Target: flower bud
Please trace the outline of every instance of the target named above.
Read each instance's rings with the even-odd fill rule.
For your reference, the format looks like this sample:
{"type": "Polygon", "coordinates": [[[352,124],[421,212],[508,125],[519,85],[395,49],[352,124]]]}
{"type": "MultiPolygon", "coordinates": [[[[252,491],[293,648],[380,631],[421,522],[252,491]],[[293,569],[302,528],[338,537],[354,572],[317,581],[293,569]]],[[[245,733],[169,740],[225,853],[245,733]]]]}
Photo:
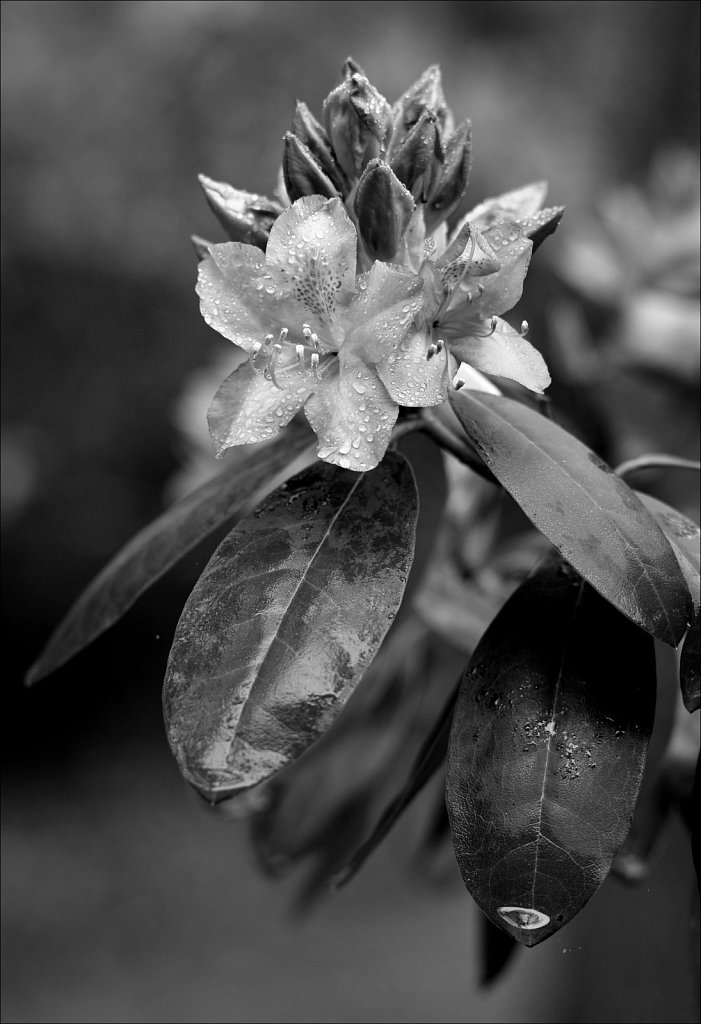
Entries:
{"type": "Polygon", "coordinates": [[[339,193],[317,162],[311,151],[293,133],[289,132],[284,135],[284,145],[282,167],[286,190],[291,203],[304,196],[317,194],[329,198],[339,198],[339,193]]]}
{"type": "Polygon", "coordinates": [[[471,122],[467,120],[460,125],[449,139],[445,147],[445,154],[441,176],[430,197],[426,220],[428,231],[448,217],[458,205],[467,188],[472,160],[471,122]]]}
{"type": "Polygon", "coordinates": [[[443,155],[439,128],[436,116],[432,111],[425,110],[392,158],[390,166],[399,179],[418,201],[425,202],[441,174],[443,155]]]}
{"type": "Polygon", "coordinates": [[[349,179],[358,179],[370,161],[384,154],[391,129],[391,109],[388,103],[361,72],[352,70],[356,65],[349,60],[345,65],[346,79],[324,100],[323,113],[325,127],[339,165],[349,179]]]}
{"type": "Polygon", "coordinates": [[[298,100],[292,122],[291,131],[304,146],[310,151],[320,168],[340,194],[347,192],[347,186],[342,172],[335,159],[330,141],[323,127],[303,102],[298,100]]]}
{"type": "Polygon", "coordinates": [[[358,184],[355,199],[355,211],[361,236],[370,255],[375,259],[387,261],[394,257],[409,223],[415,205],[411,195],[399,180],[388,165],[378,158],[368,164],[358,184]]]}
{"type": "Polygon", "coordinates": [[[282,211],[282,207],[275,202],[263,196],[236,189],[226,183],[215,181],[203,175],[199,175],[199,180],[211,209],[231,239],[265,249],[272,225],[282,211]]]}
{"type": "Polygon", "coordinates": [[[425,111],[429,111],[435,115],[442,130],[452,130],[452,115],[446,103],[442,88],[440,66],[432,65],[422,75],[400,98],[393,107],[393,131],[392,152],[395,152],[425,111]]]}

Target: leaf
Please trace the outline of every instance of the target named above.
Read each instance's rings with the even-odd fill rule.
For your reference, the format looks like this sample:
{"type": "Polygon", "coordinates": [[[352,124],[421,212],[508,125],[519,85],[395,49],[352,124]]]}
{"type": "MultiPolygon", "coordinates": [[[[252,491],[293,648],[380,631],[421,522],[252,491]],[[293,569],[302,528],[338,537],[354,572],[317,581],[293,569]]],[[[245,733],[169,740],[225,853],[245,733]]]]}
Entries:
{"type": "Polygon", "coordinates": [[[267,794],[266,803],[252,819],[252,840],[264,868],[273,875],[283,874],[307,858],[312,863],[297,898],[298,907],[307,908],[312,900],[328,892],[329,887],[369,834],[385,807],[400,789],[442,705],[447,687],[455,694],[457,667],[446,680],[437,661],[434,641],[415,618],[409,617],[393,630],[354,693],[330,729],[301,757],[261,787],[267,794]]]}
{"type": "Polygon", "coordinates": [[[464,389],[449,392],[454,412],[486,465],[536,526],[584,578],[614,607],[655,637],[675,647],[681,641],[691,616],[691,600],[685,580],[664,533],[633,491],[594,453],[558,425],[516,401],[464,389]]]}
{"type": "Polygon", "coordinates": [[[337,888],[347,884],[386,837],[403,813],[445,760],[455,695],[453,690],[443,705],[436,710],[434,721],[417,755],[405,785],[386,808],[370,835],[357,849],[342,870],[336,875],[334,882],[337,888]]]}
{"type": "Polygon", "coordinates": [[[569,566],[559,560],[536,570],[511,598],[486,633],[468,667],[459,691],[448,752],[447,801],[457,861],[466,887],[491,921],[528,947],[542,941],[575,916],[604,880],[629,829],[638,793],[653,720],[656,682],[653,641],[596,594],[569,566]]]}
{"type": "Polygon", "coordinates": [[[693,618],[682,646],[679,671],[682,695],[687,711],[692,712],[701,707],[701,682],[699,668],[699,639],[701,604],[701,590],[700,575],[701,569],[700,530],[698,525],[675,509],[649,495],[638,492],[638,496],[655,517],[672,547],[692,597],[693,609],[693,618]]]}
{"type": "Polygon", "coordinates": [[[179,501],[138,533],[107,565],[83,592],[52,635],[40,657],[29,670],[26,681],[30,685],[51,673],[89,644],[123,616],[143,593],[204,538],[227,520],[244,515],[284,481],[316,460],[315,447],[306,431],[282,434],[279,442],[257,448],[236,464],[234,472],[224,471],[179,501]]]}
{"type": "Polygon", "coordinates": [[[360,474],[320,463],[288,483],[231,532],[216,551],[187,602],[176,631],[164,685],[164,708],[170,744],[186,779],[212,802],[227,798],[266,779],[302,753],[329,726],[376,653],[400,603],[413,556],[418,497],[410,467],[403,457],[391,451],[376,470],[360,474]]]}

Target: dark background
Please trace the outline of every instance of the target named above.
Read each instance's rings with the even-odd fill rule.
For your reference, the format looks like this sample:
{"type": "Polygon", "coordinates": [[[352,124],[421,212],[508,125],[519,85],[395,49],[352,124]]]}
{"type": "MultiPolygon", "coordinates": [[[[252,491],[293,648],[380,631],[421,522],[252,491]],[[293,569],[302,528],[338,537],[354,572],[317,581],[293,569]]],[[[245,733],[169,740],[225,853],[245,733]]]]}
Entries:
{"type": "MultiPolygon", "coordinates": [[[[228,343],[207,329],[197,313],[190,233],[222,239],[195,180],[198,172],[270,195],[295,97],[318,111],[350,53],[391,101],[431,63],[441,62],[447,99],[458,116],[474,120],[476,156],[469,203],[544,176],[551,181],[551,201],[567,205],[568,215],[541,264],[556,268],[562,235],[582,225],[605,190],[618,180],[642,181],[659,146],[677,141],[698,146],[698,5],[693,2],[235,2],[9,2],[3,3],[3,598],[5,627],[4,952],[4,1021],[693,1021],[685,921],[693,878],[680,827],[676,827],[647,883],[633,890],[610,879],[574,923],[543,947],[521,952],[500,986],[477,988],[478,914],[449,863],[439,874],[411,868],[404,852],[417,826],[409,818],[354,883],[301,924],[288,916],[289,891],[260,877],[247,850],[245,826],[215,820],[181,781],[162,732],[159,688],[175,621],[206,552],[199,552],[143,599],[123,623],[55,676],[25,692],[20,677],[71,600],[120,544],[157,513],[188,448],[176,425],[178,400],[192,372],[226,356],[228,343]]],[[[542,271],[526,301],[535,307],[547,290],[542,271]]]]}

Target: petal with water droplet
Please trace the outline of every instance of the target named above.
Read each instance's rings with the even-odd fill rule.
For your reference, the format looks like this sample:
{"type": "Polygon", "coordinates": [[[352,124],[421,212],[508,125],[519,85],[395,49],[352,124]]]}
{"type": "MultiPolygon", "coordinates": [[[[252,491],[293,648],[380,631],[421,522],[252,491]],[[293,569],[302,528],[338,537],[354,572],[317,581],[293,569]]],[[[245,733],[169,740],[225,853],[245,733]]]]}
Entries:
{"type": "Polygon", "coordinates": [[[422,308],[422,296],[423,282],[421,278],[402,269],[376,261],[369,272],[360,276],[355,297],[345,316],[348,334],[344,343],[344,349],[347,354],[371,363],[377,363],[384,359],[400,345],[411,329],[414,319],[422,308]]]}
{"type": "Polygon", "coordinates": [[[422,407],[438,405],[446,400],[449,381],[448,362],[448,354],[445,348],[435,354],[429,361],[427,357],[428,341],[427,331],[423,330],[414,332],[383,361],[377,364],[377,372],[392,398],[400,405],[411,407],[422,407]]]}
{"type": "Polygon", "coordinates": [[[376,373],[375,368],[352,356],[342,349],[339,355],[339,372],[325,377],[304,406],[305,413],[319,440],[318,454],[320,458],[345,468],[362,471],[374,468],[385,454],[398,413],[398,406],[390,397],[376,373]],[[358,384],[366,390],[362,394],[357,391],[358,384]]]}
{"type": "Polygon", "coordinates": [[[351,301],[355,286],[357,234],[339,199],[326,200],[316,195],[301,198],[285,211],[273,225],[266,252],[267,265],[276,274],[299,308],[300,318],[304,319],[306,314],[313,314],[323,324],[331,324],[339,311],[351,301]]]}
{"type": "Polygon", "coordinates": [[[271,438],[295,416],[316,384],[311,372],[297,363],[276,372],[276,379],[283,387],[279,388],[253,367],[250,359],[227,377],[219,387],[208,413],[209,428],[217,455],[221,456],[230,447],[271,438]]]}
{"type": "MultiPolygon", "coordinates": [[[[480,372],[513,380],[536,393],[541,393],[550,385],[550,376],[542,356],[525,338],[505,321],[497,318],[495,330],[486,337],[473,334],[459,341],[451,343],[451,350],[456,357],[472,366],[480,372]]],[[[484,324],[485,334],[489,325],[484,324]]]]}
{"type": "Polygon", "coordinates": [[[202,315],[208,325],[248,352],[263,341],[265,334],[284,324],[284,311],[279,300],[265,291],[266,271],[265,257],[258,248],[240,243],[228,242],[211,246],[207,257],[199,263],[197,288],[202,315]]]}

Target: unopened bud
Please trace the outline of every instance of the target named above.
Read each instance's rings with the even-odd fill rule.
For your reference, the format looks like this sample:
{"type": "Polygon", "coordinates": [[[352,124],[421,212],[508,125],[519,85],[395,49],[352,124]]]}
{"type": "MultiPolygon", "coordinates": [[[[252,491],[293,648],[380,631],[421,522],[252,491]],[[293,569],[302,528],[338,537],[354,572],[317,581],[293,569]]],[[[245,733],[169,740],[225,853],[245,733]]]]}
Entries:
{"type": "Polygon", "coordinates": [[[323,113],[325,127],[338,163],[348,178],[357,180],[370,161],[384,154],[391,129],[391,108],[387,102],[362,73],[353,71],[324,101],[323,113]]]}
{"type": "Polygon", "coordinates": [[[445,147],[442,174],[430,198],[429,207],[426,212],[427,230],[432,230],[434,226],[446,219],[457,207],[467,187],[472,163],[472,141],[470,120],[467,120],[460,125],[449,139],[445,147]]]}
{"type": "Polygon", "coordinates": [[[387,261],[394,257],[409,223],[415,205],[410,193],[399,180],[388,165],[376,158],[366,168],[358,184],[355,199],[355,210],[361,236],[370,255],[375,259],[387,261]]]}
{"type": "Polygon", "coordinates": [[[433,112],[425,110],[392,158],[390,166],[399,179],[411,192],[414,198],[422,202],[426,201],[441,173],[443,158],[443,149],[441,144],[440,131],[436,116],[433,112]]]}
{"type": "Polygon", "coordinates": [[[230,184],[215,181],[203,175],[198,175],[199,179],[210,207],[224,229],[232,240],[255,245],[262,249],[266,247],[271,227],[282,211],[282,207],[266,197],[233,188],[230,184]]]}
{"type": "Polygon", "coordinates": [[[421,76],[400,98],[393,107],[393,134],[392,151],[395,152],[425,111],[429,111],[435,115],[442,130],[452,130],[452,115],[446,103],[442,87],[440,67],[432,64],[421,76]]]}
{"type": "Polygon", "coordinates": [[[330,141],[323,127],[303,102],[298,100],[292,122],[291,131],[312,154],[323,172],[332,183],[339,193],[344,193],[346,189],[346,184],[341,170],[336,162],[330,141]]]}
{"type": "Polygon", "coordinates": [[[285,133],[282,166],[286,190],[291,203],[304,196],[317,194],[329,198],[339,198],[339,193],[317,162],[309,149],[292,132],[285,133]]]}

